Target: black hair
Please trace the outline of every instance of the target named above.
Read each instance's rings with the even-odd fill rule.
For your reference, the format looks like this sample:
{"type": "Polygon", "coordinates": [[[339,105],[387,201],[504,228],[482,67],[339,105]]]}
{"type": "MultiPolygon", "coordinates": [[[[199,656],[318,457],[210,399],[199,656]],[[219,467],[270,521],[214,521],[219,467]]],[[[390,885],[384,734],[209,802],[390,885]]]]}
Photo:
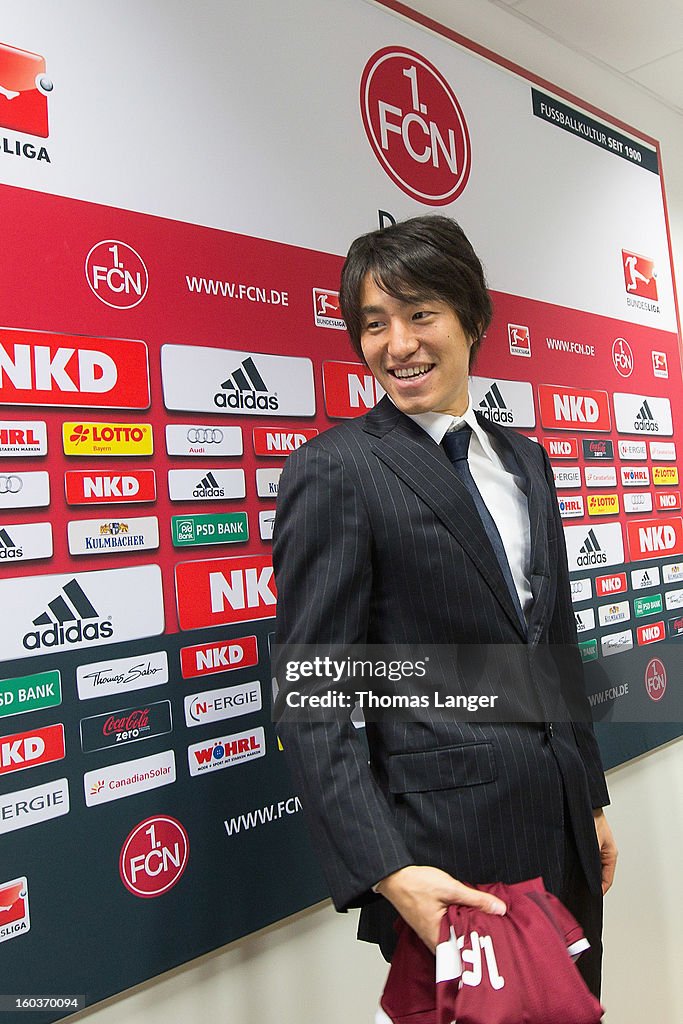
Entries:
{"type": "Polygon", "coordinates": [[[354,350],[363,359],[361,337],[363,324],[361,311],[363,287],[368,274],[378,287],[396,299],[408,302],[432,298],[446,303],[455,311],[467,336],[471,339],[470,367],[494,313],[481,263],[463,230],[453,219],[440,215],[429,215],[413,218],[361,236],[352,243],[342,270],[340,292],[340,304],[354,350]]]}

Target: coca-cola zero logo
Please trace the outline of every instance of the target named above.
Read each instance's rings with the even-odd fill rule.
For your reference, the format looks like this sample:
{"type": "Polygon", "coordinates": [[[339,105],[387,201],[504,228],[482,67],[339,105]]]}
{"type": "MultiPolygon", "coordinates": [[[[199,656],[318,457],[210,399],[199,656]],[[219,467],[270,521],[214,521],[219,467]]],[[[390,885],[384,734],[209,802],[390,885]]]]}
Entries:
{"type": "Polygon", "coordinates": [[[366,134],[377,159],[392,179],[406,194],[427,205],[440,206],[453,202],[466,187],[471,167],[471,145],[467,126],[462,109],[450,85],[439,71],[423,57],[411,50],[391,46],[377,51],[369,60],[362,74],[360,90],[361,111],[366,134]]]}

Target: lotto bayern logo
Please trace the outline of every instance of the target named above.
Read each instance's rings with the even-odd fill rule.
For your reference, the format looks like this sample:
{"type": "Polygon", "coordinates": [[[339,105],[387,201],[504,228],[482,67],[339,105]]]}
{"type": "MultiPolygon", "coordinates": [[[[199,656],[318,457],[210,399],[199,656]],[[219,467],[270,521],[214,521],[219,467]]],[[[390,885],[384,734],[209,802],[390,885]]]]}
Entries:
{"type": "Polygon", "coordinates": [[[471,169],[471,147],[468,129],[462,109],[450,85],[436,67],[414,51],[394,46],[378,50],[369,60],[362,74],[360,90],[360,105],[366,135],[376,157],[390,178],[409,196],[427,205],[440,206],[453,202],[465,190],[471,169]]]}
{"type": "Polygon", "coordinates": [[[15,131],[43,138],[48,138],[48,111],[47,96],[53,89],[52,81],[47,77],[45,58],[37,54],[17,48],[0,42],[0,126],[15,131]]]}

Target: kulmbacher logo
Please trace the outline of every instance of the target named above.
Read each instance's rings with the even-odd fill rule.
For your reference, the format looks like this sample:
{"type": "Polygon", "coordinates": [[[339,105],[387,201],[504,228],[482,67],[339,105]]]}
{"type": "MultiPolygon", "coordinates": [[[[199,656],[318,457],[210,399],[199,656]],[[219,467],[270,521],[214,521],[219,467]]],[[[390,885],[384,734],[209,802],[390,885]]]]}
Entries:
{"type": "Polygon", "coordinates": [[[493,383],[479,403],[479,408],[487,417],[495,422],[509,423],[513,421],[513,414],[507,407],[497,383],[493,383]]]}
{"type": "Polygon", "coordinates": [[[23,558],[23,549],[15,543],[6,529],[0,529],[0,560],[19,559],[23,558]]]}
{"type": "Polygon", "coordinates": [[[48,603],[48,609],[33,619],[33,625],[46,628],[27,632],[23,638],[23,646],[28,650],[37,650],[71,644],[80,643],[84,640],[100,642],[111,637],[114,631],[111,621],[101,619],[97,611],[76,579],[74,578],[62,587],[62,593],[48,603]]]}
{"type": "Polygon", "coordinates": [[[603,563],[607,562],[607,557],[601,548],[593,529],[590,529],[584,543],[581,547],[577,561],[579,565],[584,566],[603,563]]]}
{"type": "Polygon", "coordinates": [[[636,430],[649,431],[657,432],[659,428],[646,399],[643,403],[636,417],[634,425],[636,430]]]}
{"type": "Polygon", "coordinates": [[[221,408],[273,411],[277,410],[279,405],[277,396],[271,394],[258,369],[253,359],[249,356],[243,360],[239,367],[221,384],[222,391],[214,395],[214,403],[221,408]]]}
{"type": "Polygon", "coordinates": [[[225,490],[219,484],[212,472],[210,470],[203,479],[198,483],[193,492],[193,496],[199,498],[216,498],[225,496],[225,490]]]}

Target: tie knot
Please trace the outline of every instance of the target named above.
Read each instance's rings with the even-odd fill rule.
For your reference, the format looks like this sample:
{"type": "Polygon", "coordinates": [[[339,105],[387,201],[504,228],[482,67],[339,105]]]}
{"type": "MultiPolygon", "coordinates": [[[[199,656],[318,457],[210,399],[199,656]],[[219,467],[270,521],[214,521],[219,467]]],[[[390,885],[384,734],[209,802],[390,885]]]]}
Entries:
{"type": "Polygon", "coordinates": [[[442,444],[450,461],[454,463],[463,460],[467,460],[469,446],[472,430],[468,424],[465,424],[460,428],[449,430],[444,436],[442,444]]]}

